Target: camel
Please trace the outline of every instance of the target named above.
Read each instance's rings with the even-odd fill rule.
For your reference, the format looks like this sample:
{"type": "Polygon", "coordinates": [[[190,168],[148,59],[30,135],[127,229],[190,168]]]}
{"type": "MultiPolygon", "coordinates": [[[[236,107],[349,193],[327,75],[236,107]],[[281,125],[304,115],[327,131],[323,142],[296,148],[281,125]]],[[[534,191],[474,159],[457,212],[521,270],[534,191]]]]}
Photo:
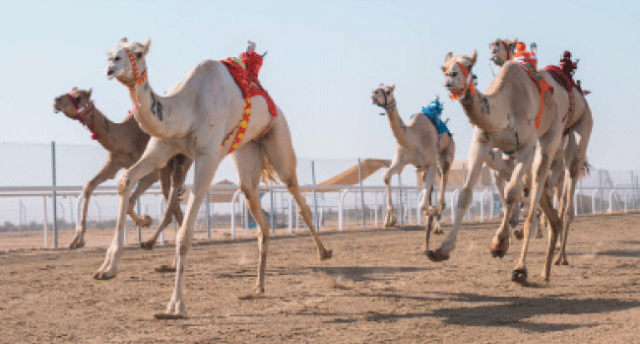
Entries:
{"type": "MultiPolygon", "coordinates": [[[[556,188],[555,192],[558,199],[559,210],[561,215],[563,227],[561,234],[562,240],[559,253],[555,261],[556,265],[568,265],[565,250],[569,228],[574,216],[573,203],[577,181],[589,172],[590,166],[586,157],[586,152],[590,138],[593,125],[593,118],[585,96],[589,91],[582,92],[578,87],[573,87],[570,93],[554,78],[550,72],[542,68],[538,72],[554,88],[553,99],[557,106],[558,116],[561,116],[564,136],[560,157],[563,161],[554,161],[549,185],[552,189],[556,188]]],[[[513,56],[505,47],[511,47],[517,40],[512,41],[501,39],[497,39],[489,45],[492,53],[491,60],[500,65],[509,60],[513,56]]]]}
{"type": "Polygon", "coordinates": [[[446,189],[448,174],[455,155],[455,143],[452,137],[445,133],[439,135],[432,121],[422,113],[416,114],[406,126],[399,115],[394,95],[395,85],[388,86],[382,84],[372,93],[372,103],[385,109],[393,134],[396,139],[396,151],[390,167],[384,174],[384,180],[387,196],[387,206],[384,227],[392,227],[396,221],[395,212],[392,201],[391,180],[393,175],[401,173],[406,164],[414,164],[424,180],[425,196],[422,200],[420,206],[427,219],[427,231],[431,231],[431,225],[435,227],[434,233],[441,233],[439,223],[440,217],[445,206],[444,196],[446,189]],[[433,185],[437,171],[441,177],[440,194],[437,209],[431,205],[433,185]]]}
{"type": "MultiPolygon", "coordinates": [[[[111,121],[99,110],[95,107],[91,99],[92,89],[84,90],[73,88],[70,92],[56,97],[54,101],[54,112],[62,112],[69,118],[80,121],[84,125],[92,132],[92,138],[98,141],[108,152],[108,159],[98,174],[84,185],[81,196],[81,203],[82,211],[76,230],[76,234],[69,247],[73,249],[82,248],[85,244],[84,235],[86,231],[86,221],[90,197],[97,186],[109,179],[113,179],[120,169],[131,167],[141,156],[149,140],[149,135],[142,131],[131,114],[121,123],[115,123],[111,121]]],[[[182,187],[185,175],[192,161],[181,154],[172,159],[165,168],[152,171],[141,179],[129,201],[128,213],[138,226],[145,227],[151,225],[151,217],[144,215],[138,217],[134,210],[135,203],[142,193],[160,179],[163,193],[168,202],[168,207],[152,239],[141,244],[144,249],[151,249],[158,236],[171,221],[174,215],[178,224],[182,223],[182,214],[178,200],[178,191],[182,187]]]]}
{"type": "MultiPolygon", "coordinates": [[[[296,173],[296,158],[288,125],[283,113],[278,107],[276,117],[269,112],[267,100],[259,96],[244,100],[242,91],[223,61],[205,60],[200,63],[162,97],[154,92],[148,80],[146,59],[151,43],[149,39],[144,43],[129,42],[124,37],[108,55],[107,77],[116,79],[128,88],[134,110],[133,114],[143,131],[147,132],[151,138],[140,160],[123,173],[118,183],[120,206],[114,240],[107,252],[104,262],[94,275],[98,280],[110,279],[116,275],[117,261],[122,252],[122,242],[126,211],[129,205],[129,196],[133,187],[141,177],[162,166],[175,154],[183,154],[194,160],[194,175],[193,190],[189,198],[185,218],[177,235],[176,246],[176,270],[174,290],[165,312],[154,315],[158,319],[184,318],[186,310],[183,294],[185,259],[190,248],[197,214],[219,165],[229,151],[233,151],[232,158],[239,177],[239,185],[246,198],[249,209],[259,226],[258,238],[259,256],[257,282],[249,297],[263,294],[267,253],[269,241],[269,224],[260,206],[259,187],[261,175],[276,177],[285,184],[297,203],[299,211],[315,243],[321,260],[328,259],[332,256],[332,251],[325,248],[314,228],[310,209],[300,191],[296,173]]],[[[253,53],[251,44],[248,53],[253,53]]]]}
{"type": "MultiPolygon", "coordinates": [[[[518,196],[523,190],[523,178],[526,174],[531,185],[530,202],[530,209],[524,225],[524,238],[520,258],[512,273],[512,280],[519,283],[526,283],[527,279],[526,256],[533,217],[538,203],[550,220],[553,232],[551,242],[555,242],[561,224],[557,214],[550,204],[547,195],[542,192],[551,161],[561,142],[562,132],[561,117],[557,116],[556,106],[548,92],[544,92],[541,105],[541,95],[537,85],[530,79],[527,73],[519,63],[511,61],[505,63],[485,94],[476,90],[473,81],[472,69],[478,59],[475,50],[471,56],[455,56],[449,52],[445,58],[445,64],[442,68],[445,76],[445,86],[451,93],[452,98],[459,100],[467,116],[474,127],[474,135],[469,152],[470,174],[460,193],[456,214],[451,230],[437,250],[428,252],[428,257],[434,261],[447,260],[454,248],[462,219],[472,200],[474,187],[479,177],[482,166],[492,148],[497,148],[505,152],[512,152],[515,156],[515,167],[505,191],[506,206],[501,224],[491,242],[490,249],[494,256],[503,257],[509,246],[509,230],[508,221],[518,196]]],[[[549,246],[541,279],[548,281],[553,248],[549,246]]]]}

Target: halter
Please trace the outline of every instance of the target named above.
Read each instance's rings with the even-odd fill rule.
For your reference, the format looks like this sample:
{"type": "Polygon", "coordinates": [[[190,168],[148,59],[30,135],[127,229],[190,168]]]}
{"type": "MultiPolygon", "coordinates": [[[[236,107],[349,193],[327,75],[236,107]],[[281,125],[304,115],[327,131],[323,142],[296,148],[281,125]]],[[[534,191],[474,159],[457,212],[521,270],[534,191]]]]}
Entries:
{"type": "Polygon", "coordinates": [[[449,97],[453,100],[465,99],[471,94],[475,94],[475,86],[473,82],[473,74],[470,74],[464,65],[458,62],[449,65],[446,71],[448,74],[455,64],[459,67],[464,76],[466,81],[464,89],[458,92],[452,90],[449,97]]]}
{"type": "MultiPolygon", "coordinates": [[[[127,84],[121,81],[120,82],[124,85],[131,91],[135,92],[135,107],[133,111],[139,110],[140,104],[138,101],[138,94],[135,90],[135,87],[141,85],[147,81],[148,77],[146,69],[141,73],[139,73],[137,65],[134,57],[132,53],[128,49],[124,49],[125,52],[132,65],[133,70],[134,74],[134,84],[132,85],[127,84]]],[[[130,109],[129,114],[133,113],[130,109]]]]}
{"type": "Polygon", "coordinates": [[[497,65],[501,67],[503,66],[506,61],[509,61],[511,57],[510,56],[511,50],[507,44],[503,40],[499,40],[499,41],[503,46],[507,54],[507,56],[506,60],[492,59],[491,60],[497,65]]]}
{"type": "Polygon", "coordinates": [[[96,109],[92,101],[89,101],[84,105],[80,107],[77,102],[75,98],[69,94],[66,94],[67,97],[73,105],[77,112],[77,116],[73,119],[78,121],[82,124],[86,126],[92,133],[91,139],[95,140],[99,140],[100,138],[99,134],[95,130],[93,123],[89,125],[84,121],[85,117],[93,110],[96,109]]]}
{"type": "MultiPolygon", "coordinates": [[[[395,99],[390,103],[388,103],[387,95],[385,91],[383,90],[382,89],[382,94],[384,98],[384,103],[382,104],[375,104],[385,109],[385,111],[388,111],[397,105],[397,103],[395,99]]],[[[382,113],[380,115],[384,116],[386,114],[382,113]]]]}

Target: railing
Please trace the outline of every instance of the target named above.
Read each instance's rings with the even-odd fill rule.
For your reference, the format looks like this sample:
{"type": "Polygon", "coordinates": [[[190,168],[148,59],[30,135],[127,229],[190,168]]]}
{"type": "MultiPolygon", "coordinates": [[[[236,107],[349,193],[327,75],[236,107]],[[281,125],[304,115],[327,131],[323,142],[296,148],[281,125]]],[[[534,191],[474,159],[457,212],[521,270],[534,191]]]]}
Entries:
{"type": "MultiPolygon", "coordinates": [[[[308,197],[314,193],[323,195],[321,200],[317,197],[309,197],[308,202],[314,216],[314,223],[320,227],[325,221],[325,212],[337,207],[338,219],[337,229],[341,231],[345,229],[347,213],[349,210],[356,219],[357,226],[366,227],[366,216],[372,217],[374,226],[378,227],[379,219],[383,218],[386,210],[386,202],[378,202],[379,194],[385,195],[385,188],[381,186],[360,186],[356,185],[318,186],[307,185],[300,187],[308,197]],[[323,196],[333,193],[337,198],[333,205],[323,196]],[[355,197],[355,202],[351,205],[345,204],[348,195],[355,197]]],[[[620,211],[627,212],[631,209],[640,209],[640,200],[633,196],[639,194],[637,189],[629,187],[618,188],[577,188],[573,204],[575,214],[620,211]],[[613,202],[622,194],[622,205],[613,202]],[[586,207],[585,196],[590,202],[590,207],[586,207]]],[[[43,198],[43,218],[44,246],[49,247],[49,222],[47,216],[47,202],[50,198],[53,205],[64,205],[55,200],[59,197],[78,197],[76,208],[77,221],[80,221],[81,187],[44,186],[46,187],[0,187],[0,198],[43,198]]],[[[425,188],[408,186],[400,187],[392,187],[393,192],[399,191],[405,194],[403,205],[399,197],[395,196],[394,201],[398,223],[405,224],[411,222],[421,226],[422,222],[421,200],[426,196],[425,188]]],[[[286,227],[289,233],[294,233],[294,229],[300,229],[300,218],[294,212],[297,208],[291,196],[283,197],[288,192],[285,186],[270,186],[260,190],[269,193],[271,201],[269,219],[272,230],[275,230],[274,221],[275,213],[279,212],[286,221],[286,227]],[[284,205],[278,210],[274,205],[274,198],[278,193],[284,205]]],[[[488,187],[479,187],[474,190],[474,202],[465,215],[466,220],[475,219],[483,222],[499,215],[499,198],[494,188],[488,187]],[[487,199],[490,206],[487,212],[487,199]]],[[[244,196],[236,186],[211,186],[210,192],[234,192],[230,204],[230,237],[236,238],[239,218],[243,223],[246,230],[249,222],[249,214],[243,201],[244,196]]],[[[447,206],[451,221],[455,218],[456,206],[460,187],[448,187],[446,191],[450,202],[447,206]]],[[[117,187],[102,186],[95,189],[93,196],[117,196],[117,187]]],[[[203,209],[206,219],[207,238],[211,239],[211,220],[209,197],[208,193],[203,209]]],[[[57,219],[54,213],[53,225],[54,249],[57,245],[57,219]]],[[[156,186],[150,188],[145,195],[161,195],[161,189],[156,186]]],[[[26,207],[20,201],[20,223],[26,218],[26,207]]],[[[102,208],[94,201],[99,211],[99,217],[102,217],[102,208]]],[[[162,213],[163,203],[159,203],[157,212],[162,213]]],[[[434,198],[439,197],[437,188],[433,194],[434,198]]],[[[137,203],[137,212],[141,211],[141,203],[137,203]]],[[[138,228],[138,242],[142,239],[138,228]]],[[[164,235],[159,239],[164,243],[164,235]]],[[[185,187],[190,190],[191,185],[185,187]]],[[[437,204],[437,199],[432,204],[437,204]]],[[[73,211],[71,206],[68,211],[73,211]]]]}

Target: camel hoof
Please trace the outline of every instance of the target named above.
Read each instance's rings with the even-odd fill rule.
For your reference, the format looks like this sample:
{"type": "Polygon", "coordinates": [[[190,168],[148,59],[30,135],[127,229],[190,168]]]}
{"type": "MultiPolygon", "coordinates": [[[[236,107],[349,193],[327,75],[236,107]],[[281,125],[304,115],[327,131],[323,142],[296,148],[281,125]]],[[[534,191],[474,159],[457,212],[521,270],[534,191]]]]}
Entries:
{"type": "Polygon", "coordinates": [[[538,282],[544,283],[548,283],[549,281],[549,277],[544,275],[542,275],[538,280],[540,281],[538,282]]]}
{"type": "Polygon", "coordinates": [[[243,295],[238,296],[239,301],[240,300],[247,300],[254,299],[260,297],[264,295],[264,288],[260,286],[256,286],[250,293],[243,295]]]}
{"type": "Polygon", "coordinates": [[[504,258],[506,252],[500,251],[502,250],[499,250],[495,251],[491,251],[491,254],[493,258],[504,258]]]}
{"type": "Polygon", "coordinates": [[[494,237],[490,245],[490,251],[493,257],[500,257],[500,258],[504,257],[507,252],[508,252],[509,246],[509,239],[508,237],[503,239],[494,237]]]}
{"type": "Polygon", "coordinates": [[[331,258],[332,258],[332,250],[329,250],[325,249],[321,251],[319,251],[319,259],[322,260],[327,260],[331,258]]]}
{"type": "Polygon", "coordinates": [[[113,279],[115,276],[115,274],[113,274],[101,271],[97,271],[93,276],[95,280],[106,280],[113,279]]]}
{"type": "Polygon", "coordinates": [[[175,265],[168,265],[164,264],[160,266],[155,268],[155,271],[161,273],[163,273],[176,272],[176,268],[175,265]]]}
{"type": "Polygon", "coordinates": [[[427,252],[427,256],[431,261],[436,262],[440,262],[448,260],[450,258],[449,254],[443,253],[441,249],[438,249],[434,251],[430,250],[427,252]]]}
{"type": "Polygon", "coordinates": [[[154,318],[158,320],[171,320],[184,319],[186,315],[182,314],[162,313],[156,313],[158,314],[154,314],[154,318]]]}
{"type": "Polygon", "coordinates": [[[83,241],[78,242],[77,239],[73,239],[75,240],[69,245],[69,249],[73,249],[72,250],[81,248],[85,246],[85,242],[83,241]]]}
{"type": "Polygon", "coordinates": [[[569,265],[568,261],[566,260],[557,260],[553,263],[556,265],[569,265]]]}
{"type": "Polygon", "coordinates": [[[140,244],[141,249],[146,250],[153,250],[154,244],[155,246],[155,241],[145,241],[140,244]]]}
{"type": "Polygon", "coordinates": [[[523,240],[524,236],[523,230],[514,230],[513,233],[514,237],[518,240],[523,240]]]}
{"type": "Polygon", "coordinates": [[[138,226],[143,227],[149,227],[152,223],[152,219],[150,216],[146,215],[143,215],[139,217],[140,221],[138,222],[137,223],[138,226]]]}
{"type": "Polygon", "coordinates": [[[512,271],[512,281],[521,284],[526,284],[527,280],[527,273],[526,269],[516,269],[512,271]]]}
{"type": "Polygon", "coordinates": [[[444,232],[442,228],[439,223],[440,222],[436,222],[434,225],[434,229],[433,233],[436,235],[443,235],[444,233],[444,232]]]}

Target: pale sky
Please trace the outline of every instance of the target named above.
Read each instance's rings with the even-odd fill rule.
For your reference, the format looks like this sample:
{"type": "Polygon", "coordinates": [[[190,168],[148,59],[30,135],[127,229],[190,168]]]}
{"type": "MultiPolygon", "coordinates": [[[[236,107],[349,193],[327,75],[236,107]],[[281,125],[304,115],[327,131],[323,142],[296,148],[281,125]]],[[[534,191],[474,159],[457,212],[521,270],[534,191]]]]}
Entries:
{"type": "Polygon", "coordinates": [[[480,58],[474,70],[479,79],[479,89],[484,90],[491,81],[488,44],[496,38],[517,38],[528,43],[535,41],[538,46],[539,65],[556,64],[566,48],[580,61],[576,76],[593,93],[587,97],[596,121],[587,155],[594,167],[615,170],[640,169],[640,97],[637,90],[640,73],[640,2],[632,1],[300,1],[5,1],[0,2],[0,65],[4,67],[0,89],[0,142],[56,142],[86,145],[98,145],[82,125],[52,111],[53,98],[75,87],[92,88],[95,105],[114,121],[122,121],[130,105],[126,88],[105,78],[106,54],[123,36],[135,41],[153,40],[147,59],[150,83],[160,93],[169,89],[200,61],[236,56],[244,50],[249,39],[257,42],[259,52],[269,50],[259,78],[289,120],[297,155],[304,158],[391,158],[394,153],[394,140],[386,118],[379,115],[381,109],[371,104],[371,92],[381,83],[395,83],[399,110],[405,121],[437,95],[446,100],[443,117],[450,118],[449,126],[457,142],[456,160],[466,160],[472,129],[459,104],[448,100],[440,68],[448,51],[468,55],[476,48],[480,58]]]}

